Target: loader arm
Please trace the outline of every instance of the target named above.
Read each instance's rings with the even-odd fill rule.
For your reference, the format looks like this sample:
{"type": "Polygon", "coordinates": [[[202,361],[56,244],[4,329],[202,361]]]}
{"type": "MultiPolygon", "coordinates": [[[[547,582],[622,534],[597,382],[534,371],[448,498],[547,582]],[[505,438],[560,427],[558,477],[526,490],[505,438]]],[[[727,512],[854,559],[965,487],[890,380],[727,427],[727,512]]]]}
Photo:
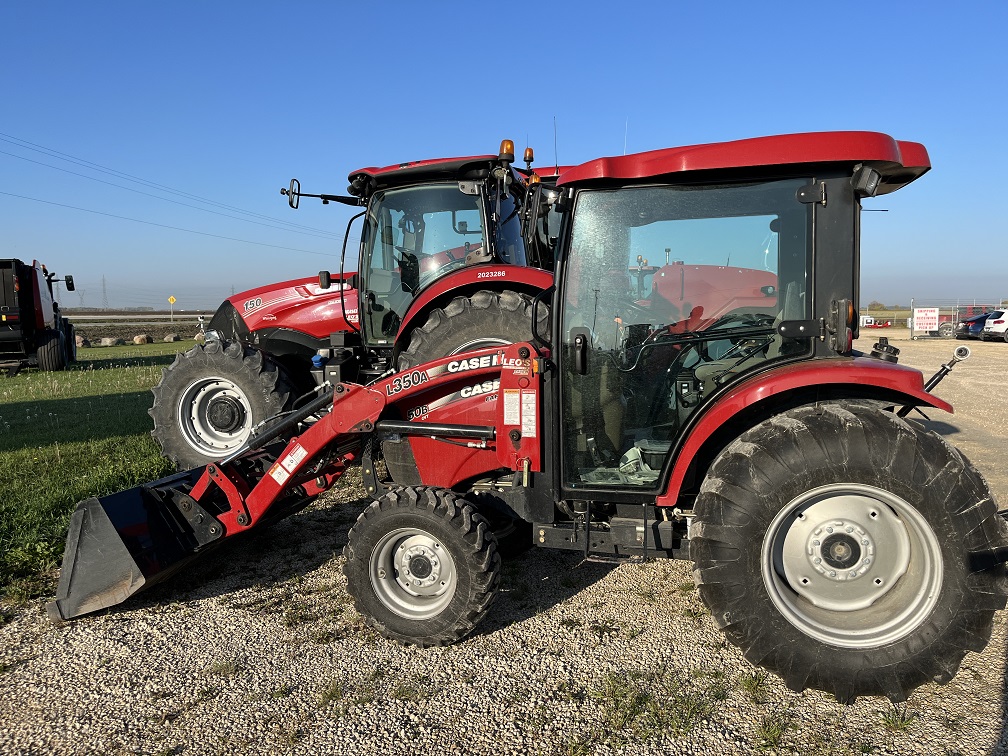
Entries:
{"type": "Polygon", "coordinates": [[[271,440],[269,429],[259,432],[264,442],[235,457],[114,494],[81,502],[72,516],[56,599],[47,606],[51,619],[65,620],[119,604],[127,598],[171,576],[220,543],[264,523],[297,511],[340,479],[348,467],[359,461],[363,441],[378,430],[435,438],[458,444],[472,443],[485,450],[488,468],[536,471],[540,469],[539,437],[534,430],[538,422],[538,376],[534,374],[534,349],[529,343],[484,349],[435,361],[411,371],[391,375],[369,386],[341,383],[332,388],[332,408],[296,436],[271,440]],[[460,384],[496,377],[508,400],[485,405],[486,426],[382,419],[383,414],[405,415],[398,406],[455,395],[460,384]],[[497,447],[499,430],[510,442],[497,447]],[[285,440],[282,451],[275,450],[285,440]]]}

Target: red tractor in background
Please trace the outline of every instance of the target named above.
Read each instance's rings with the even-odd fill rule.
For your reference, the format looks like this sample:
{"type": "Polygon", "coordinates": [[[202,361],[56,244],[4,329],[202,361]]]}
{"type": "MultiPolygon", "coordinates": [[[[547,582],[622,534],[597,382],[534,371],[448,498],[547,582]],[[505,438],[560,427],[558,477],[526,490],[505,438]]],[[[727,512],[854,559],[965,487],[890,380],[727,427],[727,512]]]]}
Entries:
{"type": "MultiPolygon", "coordinates": [[[[386,372],[460,350],[524,340],[529,337],[531,297],[552,285],[552,253],[547,245],[523,240],[521,216],[526,194],[525,177],[513,169],[514,144],[505,139],[499,154],[429,160],[356,170],[349,175],[349,196],[302,194],[296,179],[283,192],[294,209],[303,195],[364,208],[348,225],[343,254],[353,221],[364,218],[356,272],[301,279],[261,287],[232,296],[222,304],[207,325],[206,342],[177,357],[153,391],[153,435],[166,455],[181,470],[222,458],[242,446],[259,423],[291,408],[295,400],[328,381],[370,382],[386,372]],[[464,312],[465,327],[456,325],[464,312]]],[[[531,165],[532,150],[526,150],[525,161],[531,165]]]]}
{"type": "Polygon", "coordinates": [[[76,361],[76,338],[74,326],[60,313],[59,304],[54,300],[53,283],[63,281],[68,291],[74,291],[73,277],[69,275],[59,278],[36,260],[29,265],[17,259],[0,260],[0,368],[6,368],[12,376],[25,366],[37,367],[45,371],[57,371],[76,361]]]}
{"type": "MultiPolygon", "coordinates": [[[[950,682],[967,650],[982,650],[1008,594],[1008,528],[984,479],[961,453],[905,417],[918,406],[950,411],[952,406],[930,392],[968,351],[964,346],[925,383],[921,372],[898,364],[898,350],[881,340],[869,356],[852,350],[858,327],[859,220],[862,200],[902,188],[931,168],[925,147],[867,131],[774,136],[596,160],[564,171],[554,188],[532,185],[530,204],[562,215],[555,251],[555,284],[531,300],[531,340],[412,362],[365,385],[340,378],[293,412],[266,424],[224,460],[109,496],[83,501],[72,516],[57,596],[47,610],[57,620],[105,609],[193,564],[201,554],[251,529],[298,510],[360,463],[367,491],[374,497],[348,534],[344,570],[355,605],[377,631],[401,642],[425,646],[456,642],[490,611],[502,564],[493,523],[502,510],[529,526],[531,544],[609,558],[688,557],[701,596],[717,625],[751,662],[779,674],[792,689],[818,688],[844,701],[877,694],[899,702],[923,682],[950,682]],[[673,248],[684,266],[679,284],[642,298],[627,273],[663,248],[673,248]],[[689,277],[688,266],[716,266],[732,280],[728,259],[754,273],[754,287],[725,301],[708,298],[710,279],[689,277]]],[[[362,329],[385,333],[383,311],[373,308],[362,329]]]]}

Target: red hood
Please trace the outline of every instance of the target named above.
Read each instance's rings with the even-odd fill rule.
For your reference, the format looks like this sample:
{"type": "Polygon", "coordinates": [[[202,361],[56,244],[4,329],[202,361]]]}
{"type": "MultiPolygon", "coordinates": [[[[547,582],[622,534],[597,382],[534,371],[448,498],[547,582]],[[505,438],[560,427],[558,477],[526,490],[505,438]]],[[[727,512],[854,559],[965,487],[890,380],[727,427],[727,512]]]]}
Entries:
{"type": "MultiPolygon", "coordinates": [[[[332,332],[353,330],[347,325],[347,319],[355,326],[358,322],[358,297],[356,291],[345,284],[341,303],[340,289],[341,283],[339,276],[333,276],[332,285],[329,289],[320,289],[317,277],[304,278],[266,285],[237,294],[228,299],[243,319],[251,332],[267,328],[284,328],[302,332],[321,339],[327,338],[332,332]],[[342,317],[345,306],[346,320],[342,317]]],[[[343,279],[349,279],[351,274],[346,274],[343,279]]]]}

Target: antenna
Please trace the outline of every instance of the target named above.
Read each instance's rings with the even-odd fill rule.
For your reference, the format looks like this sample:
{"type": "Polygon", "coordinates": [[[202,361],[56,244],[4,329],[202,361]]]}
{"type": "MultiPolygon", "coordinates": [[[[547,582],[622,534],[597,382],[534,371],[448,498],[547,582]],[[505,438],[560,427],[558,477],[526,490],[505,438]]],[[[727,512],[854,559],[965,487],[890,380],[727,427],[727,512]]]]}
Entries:
{"type": "Polygon", "coordinates": [[[556,117],[555,114],[553,118],[554,132],[554,149],[555,165],[556,173],[559,174],[559,166],[557,148],[557,128],[556,117]]]}
{"type": "Polygon", "coordinates": [[[627,115],[625,126],[624,147],[623,155],[626,156],[627,152],[627,145],[628,125],[629,119],[627,115]]]}

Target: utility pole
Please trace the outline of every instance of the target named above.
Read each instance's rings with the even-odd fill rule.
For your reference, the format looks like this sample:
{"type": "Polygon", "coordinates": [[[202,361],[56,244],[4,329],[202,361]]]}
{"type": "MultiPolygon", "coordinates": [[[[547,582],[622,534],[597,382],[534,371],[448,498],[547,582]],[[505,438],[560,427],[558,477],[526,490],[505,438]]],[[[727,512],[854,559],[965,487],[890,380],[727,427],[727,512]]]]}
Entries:
{"type": "Polygon", "coordinates": [[[107,294],[106,279],[103,274],[102,281],[102,306],[104,310],[108,310],[108,299],[107,294]]]}

